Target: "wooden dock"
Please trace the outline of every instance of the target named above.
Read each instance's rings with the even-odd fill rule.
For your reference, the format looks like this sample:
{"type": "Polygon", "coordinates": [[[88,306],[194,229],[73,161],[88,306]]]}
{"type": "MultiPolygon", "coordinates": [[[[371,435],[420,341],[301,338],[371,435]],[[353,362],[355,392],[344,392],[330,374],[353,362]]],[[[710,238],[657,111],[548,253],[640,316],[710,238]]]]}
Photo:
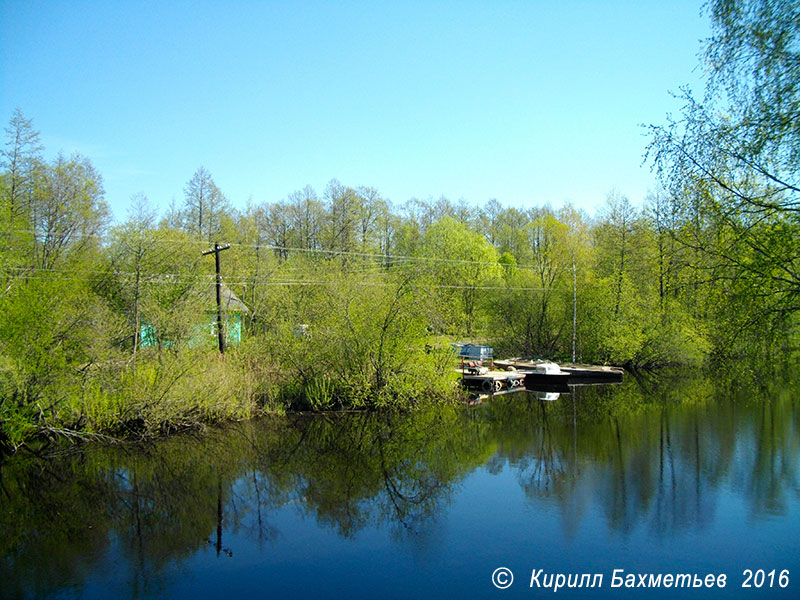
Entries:
{"type": "Polygon", "coordinates": [[[556,369],[554,364],[550,363],[551,371],[541,368],[541,363],[513,359],[493,361],[491,370],[482,367],[480,362],[462,366],[458,371],[461,375],[461,385],[474,394],[477,402],[482,398],[514,392],[525,391],[534,393],[542,400],[556,400],[560,393],[567,392],[574,386],[619,383],[623,380],[624,370],[615,367],[588,365],[565,364],[556,369]]]}

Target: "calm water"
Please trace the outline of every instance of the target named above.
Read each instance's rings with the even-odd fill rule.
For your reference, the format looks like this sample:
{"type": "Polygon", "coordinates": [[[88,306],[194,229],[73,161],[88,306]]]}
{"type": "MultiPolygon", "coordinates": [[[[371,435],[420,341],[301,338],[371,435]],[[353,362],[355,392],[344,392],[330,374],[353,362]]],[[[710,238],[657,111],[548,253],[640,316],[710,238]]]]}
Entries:
{"type": "Polygon", "coordinates": [[[734,379],[699,378],[640,385],[629,377],[623,385],[576,389],[548,403],[528,393],[510,394],[471,408],[447,408],[406,416],[349,415],[275,418],[197,436],[176,438],[142,449],[105,448],[43,460],[22,456],[0,468],[0,596],[78,598],[415,598],[419,597],[494,598],[553,596],[553,589],[529,587],[533,571],[543,570],[536,581],[544,585],[551,574],[603,574],[602,587],[559,590],[557,597],[609,598],[614,597],[800,597],[800,417],[795,385],[744,385],[734,379]],[[727,575],[725,589],[611,588],[614,568],[629,573],[727,575]],[[515,574],[512,586],[502,591],[492,584],[492,572],[505,566],[515,574]],[[766,572],[761,587],[741,588],[744,569],[766,572]],[[781,589],[779,575],[787,569],[788,586],[781,589]]]}

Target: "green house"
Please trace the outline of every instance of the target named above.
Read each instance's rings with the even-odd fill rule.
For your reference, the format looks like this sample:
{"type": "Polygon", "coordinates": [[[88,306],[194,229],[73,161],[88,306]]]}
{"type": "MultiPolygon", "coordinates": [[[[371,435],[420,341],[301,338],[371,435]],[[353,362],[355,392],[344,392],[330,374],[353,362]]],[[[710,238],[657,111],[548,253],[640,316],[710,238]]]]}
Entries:
{"type": "MultiPolygon", "coordinates": [[[[231,346],[238,346],[242,339],[243,327],[243,316],[249,312],[247,306],[222,282],[220,295],[226,345],[231,346]]],[[[195,327],[189,342],[189,346],[199,346],[217,342],[217,323],[216,282],[206,291],[199,292],[202,296],[201,300],[205,308],[206,319],[195,327]]],[[[145,317],[142,321],[140,332],[140,348],[157,347],[159,343],[159,336],[155,328],[148,323],[145,317]]],[[[169,347],[174,343],[170,340],[161,339],[161,345],[169,347]]]]}

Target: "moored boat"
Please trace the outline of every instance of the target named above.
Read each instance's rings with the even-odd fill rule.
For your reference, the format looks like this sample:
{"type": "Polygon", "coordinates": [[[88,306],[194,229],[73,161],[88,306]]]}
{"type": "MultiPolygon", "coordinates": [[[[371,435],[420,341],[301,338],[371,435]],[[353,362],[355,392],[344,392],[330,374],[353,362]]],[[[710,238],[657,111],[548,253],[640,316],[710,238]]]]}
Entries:
{"type": "Polygon", "coordinates": [[[568,383],[570,375],[560,369],[559,365],[553,362],[547,361],[542,361],[537,363],[533,363],[530,370],[524,370],[525,374],[525,384],[526,388],[534,388],[538,385],[542,384],[557,385],[564,385],[568,383]]]}

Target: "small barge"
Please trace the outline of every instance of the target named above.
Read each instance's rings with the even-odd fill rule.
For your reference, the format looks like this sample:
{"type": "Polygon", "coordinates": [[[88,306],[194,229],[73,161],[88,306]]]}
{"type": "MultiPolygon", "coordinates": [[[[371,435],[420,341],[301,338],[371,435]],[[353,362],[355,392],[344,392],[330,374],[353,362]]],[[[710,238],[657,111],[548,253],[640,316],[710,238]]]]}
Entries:
{"type": "Polygon", "coordinates": [[[525,373],[513,371],[498,371],[477,367],[468,366],[459,370],[462,375],[461,382],[462,386],[472,391],[476,391],[484,393],[495,393],[503,391],[518,390],[524,389],[525,383],[525,373]]]}

